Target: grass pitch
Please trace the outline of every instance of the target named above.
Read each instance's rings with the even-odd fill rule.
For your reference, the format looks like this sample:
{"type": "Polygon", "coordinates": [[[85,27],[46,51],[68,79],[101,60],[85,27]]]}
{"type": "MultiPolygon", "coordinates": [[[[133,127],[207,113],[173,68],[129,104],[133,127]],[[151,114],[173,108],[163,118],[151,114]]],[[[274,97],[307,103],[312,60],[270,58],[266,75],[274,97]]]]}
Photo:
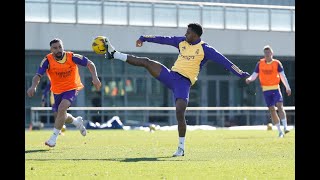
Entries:
{"type": "Polygon", "coordinates": [[[121,179],[234,179],[295,179],[295,134],[294,129],[283,138],[277,138],[277,131],[247,130],[221,130],[205,131],[201,130],[187,131],[185,157],[171,157],[177,147],[178,141],[178,131],[156,131],[152,133],[144,131],[102,130],[88,130],[87,137],[82,137],[78,130],[67,130],[64,136],[59,136],[56,147],[52,148],[47,147],[43,144],[50,136],[52,131],[40,130],[42,131],[26,131],[25,159],[25,175],[26,179],[121,179]]]}

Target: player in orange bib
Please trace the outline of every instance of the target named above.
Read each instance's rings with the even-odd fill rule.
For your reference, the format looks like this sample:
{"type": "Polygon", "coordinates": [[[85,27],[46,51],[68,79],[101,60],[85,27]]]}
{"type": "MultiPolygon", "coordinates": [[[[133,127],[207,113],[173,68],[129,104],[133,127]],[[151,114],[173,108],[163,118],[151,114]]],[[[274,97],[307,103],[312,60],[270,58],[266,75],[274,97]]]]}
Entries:
{"type": "Polygon", "coordinates": [[[284,134],[290,131],[287,129],[287,122],[285,110],[283,108],[283,98],[281,93],[279,84],[281,80],[285,87],[287,95],[290,96],[291,94],[291,90],[282,65],[280,61],[276,59],[273,59],[273,49],[268,45],[263,48],[264,54],[264,58],[260,59],[256,66],[255,70],[250,77],[245,80],[247,84],[254,81],[259,75],[260,82],[264,96],[265,101],[269,109],[273,123],[275,124],[279,132],[279,137],[283,138],[284,134]],[[284,133],[282,131],[280,127],[280,118],[284,128],[284,133]],[[278,115],[275,106],[277,107],[279,113],[279,117],[278,115]]]}
{"type": "Polygon", "coordinates": [[[78,93],[84,87],[81,81],[77,64],[88,68],[91,74],[92,78],[92,82],[98,91],[101,87],[101,83],[98,77],[96,68],[93,62],[86,57],[79,54],[75,54],[71,52],[64,51],[63,44],[60,39],[54,38],[50,43],[50,47],[51,53],[47,54],[40,64],[40,66],[36,74],[33,78],[31,87],[27,91],[28,96],[32,97],[34,94],[42,76],[46,73],[51,83],[51,87],[50,89],[54,95],[54,103],[52,109],[55,115],[55,122],[54,126],[53,133],[49,140],[45,142],[45,145],[52,147],[56,146],[56,141],[59,134],[62,128],[65,123],[70,123],[76,126],[80,131],[83,136],[86,136],[86,129],[83,124],[82,116],[75,117],[66,111],[72,104],[75,100],[78,93]]]}

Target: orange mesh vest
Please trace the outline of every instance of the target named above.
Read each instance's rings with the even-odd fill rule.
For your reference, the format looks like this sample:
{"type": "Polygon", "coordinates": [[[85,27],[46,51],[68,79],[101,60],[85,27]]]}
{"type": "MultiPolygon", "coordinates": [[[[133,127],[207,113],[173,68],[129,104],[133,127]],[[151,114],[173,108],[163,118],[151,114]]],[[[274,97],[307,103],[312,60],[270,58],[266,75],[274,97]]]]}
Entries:
{"type": "Polygon", "coordinates": [[[280,76],[278,71],[278,67],[280,63],[279,60],[274,59],[270,64],[267,64],[265,59],[263,58],[264,59],[260,59],[259,68],[259,79],[262,86],[278,86],[280,82],[280,76]]]}
{"type": "Polygon", "coordinates": [[[77,89],[75,90],[80,90],[84,87],[81,81],[78,69],[78,66],[72,61],[73,53],[74,52],[65,52],[63,59],[59,61],[55,60],[52,54],[53,53],[51,53],[46,56],[48,60],[49,64],[49,67],[46,72],[51,82],[51,91],[55,94],[59,94],[67,91],[77,89]]]}

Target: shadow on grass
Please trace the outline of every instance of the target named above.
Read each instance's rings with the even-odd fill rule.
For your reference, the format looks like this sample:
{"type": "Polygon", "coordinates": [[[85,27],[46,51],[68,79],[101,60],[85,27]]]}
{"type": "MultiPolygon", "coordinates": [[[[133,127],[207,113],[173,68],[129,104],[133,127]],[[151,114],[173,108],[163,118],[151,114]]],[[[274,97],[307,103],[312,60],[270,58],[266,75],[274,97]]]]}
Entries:
{"type": "Polygon", "coordinates": [[[25,150],[25,153],[34,153],[45,152],[49,151],[49,149],[43,150],[45,149],[38,149],[36,150],[25,150]]]}
{"type": "Polygon", "coordinates": [[[25,160],[42,161],[47,161],[64,160],[81,161],[109,161],[126,162],[138,162],[155,161],[182,161],[184,160],[179,158],[179,157],[166,156],[164,157],[149,157],[131,158],[118,158],[102,159],[104,158],[98,159],[63,159],[27,159],[25,160]]]}

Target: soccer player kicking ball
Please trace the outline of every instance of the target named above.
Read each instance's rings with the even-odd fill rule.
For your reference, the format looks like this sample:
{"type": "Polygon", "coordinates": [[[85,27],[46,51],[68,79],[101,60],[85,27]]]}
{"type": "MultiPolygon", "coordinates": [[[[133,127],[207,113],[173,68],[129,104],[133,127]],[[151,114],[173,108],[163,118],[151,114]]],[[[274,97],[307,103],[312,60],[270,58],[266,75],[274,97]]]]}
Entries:
{"type": "Polygon", "coordinates": [[[144,42],[150,42],[174,46],[179,49],[179,55],[172,68],[170,69],[158,62],[145,57],[138,57],[131,55],[125,54],[115,50],[108,38],[105,38],[105,46],[107,50],[106,59],[118,59],[132,65],[146,68],[152,76],[161,82],[168,88],[171,89],[174,95],[176,108],[176,118],[178,123],[179,143],[177,150],[172,156],[184,156],[185,152],[185,141],[186,127],[185,113],[189,98],[190,87],[195,84],[199,73],[205,63],[210,60],[218,63],[239,77],[242,78],[248,77],[250,74],[241,70],[234,64],[219,52],[205,42],[200,39],[203,32],[202,25],[195,23],[188,24],[188,27],[185,36],[170,36],[172,37],[165,36],[141,36],[136,42],[136,47],[141,47],[144,42]]]}
{"type": "Polygon", "coordinates": [[[283,98],[281,93],[279,84],[281,79],[286,89],[287,96],[291,96],[291,90],[282,65],[280,61],[276,59],[273,59],[273,51],[271,47],[267,45],[263,48],[264,54],[264,58],[260,59],[256,66],[255,70],[250,77],[246,79],[246,83],[248,84],[252,82],[259,76],[260,82],[264,96],[265,101],[268,107],[273,122],[276,126],[279,132],[279,136],[280,138],[284,137],[284,134],[290,132],[287,128],[287,122],[285,110],[283,108],[283,98]],[[280,117],[282,123],[284,127],[284,133],[281,131],[279,118],[280,117]],[[278,108],[279,116],[278,116],[275,106],[278,108]]]}
{"type": "Polygon", "coordinates": [[[44,144],[50,147],[54,147],[59,134],[62,128],[65,123],[70,123],[76,126],[77,129],[79,129],[82,136],[86,136],[86,128],[84,127],[82,117],[75,117],[68,113],[67,114],[67,110],[75,99],[78,94],[79,90],[83,89],[83,85],[80,78],[78,67],[77,64],[88,68],[90,72],[92,77],[92,81],[95,87],[99,90],[101,87],[101,83],[97,75],[96,68],[93,62],[84,56],[70,52],[64,51],[63,44],[61,40],[56,38],[50,42],[50,47],[51,53],[47,54],[40,64],[40,66],[36,74],[33,78],[31,87],[27,91],[28,96],[31,97],[33,96],[39,83],[41,78],[44,74],[46,72],[51,83],[51,90],[54,95],[54,104],[52,107],[52,109],[55,114],[55,122],[52,136],[44,144]]]}

